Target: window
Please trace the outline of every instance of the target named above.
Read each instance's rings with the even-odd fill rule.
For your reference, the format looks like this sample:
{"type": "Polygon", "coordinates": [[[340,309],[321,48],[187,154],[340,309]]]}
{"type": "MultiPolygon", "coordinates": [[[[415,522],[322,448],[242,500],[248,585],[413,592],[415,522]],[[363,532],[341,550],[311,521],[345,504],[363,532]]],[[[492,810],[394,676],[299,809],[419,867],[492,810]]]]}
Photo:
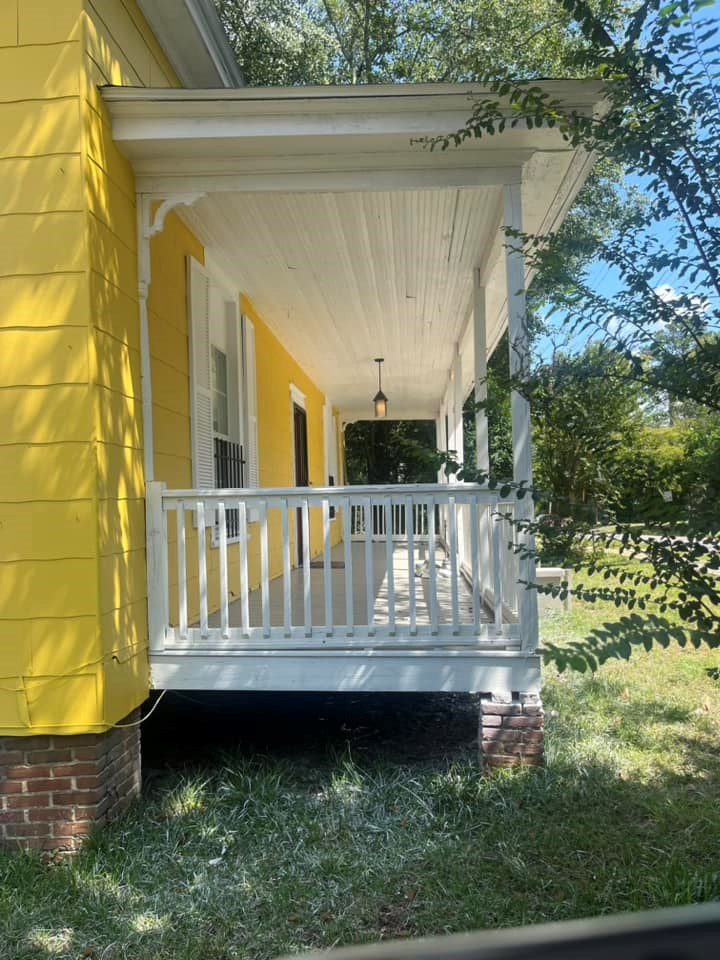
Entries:
{"type": "MultiPolygon", "coordinates": [[[[195,488],[219,488],[257,486],[258,474],[257,426],[254,330],[251,322],[239,313],[236,298],[224,290],[197,261],[188,257],[188,289],[191,403],[192,463],[193,484],[195,488]]],[[[228,515],[228,535],[237,536],[237,517],[228,515]]]]}
{"type": "Polygon", "coordinates": [[[217,347],[212,345],[212,382],[213,430],[216,435],[221,435],[224,439],[229,439],[229,420],[227,355],[217,347]]]}

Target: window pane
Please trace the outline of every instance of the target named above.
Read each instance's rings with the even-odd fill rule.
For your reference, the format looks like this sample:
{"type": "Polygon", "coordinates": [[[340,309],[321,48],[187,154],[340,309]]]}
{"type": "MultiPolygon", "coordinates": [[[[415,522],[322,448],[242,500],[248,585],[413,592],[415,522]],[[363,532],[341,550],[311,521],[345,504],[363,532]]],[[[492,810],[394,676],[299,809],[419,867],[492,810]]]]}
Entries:
{"type": "Polygon", "coordinates": [[[212,350],[213,354],[213,389],[223,394],[227,395],[227,357],[224,352],[213,346],[212,350]]]}
{"type": "Polygon", "coordinates": [[[212,373],[213,381],[212,385],[213,405],[213,428],[215,432],[227,436],[229,428],[227,385],[227,359],[226,354],[213,346],[212,351],[212,373]]]}

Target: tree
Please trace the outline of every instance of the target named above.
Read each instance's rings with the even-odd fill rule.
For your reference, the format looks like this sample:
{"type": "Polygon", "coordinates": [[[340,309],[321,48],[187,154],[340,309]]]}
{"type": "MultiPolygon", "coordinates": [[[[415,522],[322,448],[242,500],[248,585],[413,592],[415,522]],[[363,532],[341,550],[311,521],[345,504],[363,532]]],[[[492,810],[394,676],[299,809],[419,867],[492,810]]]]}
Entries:
{"type": "Polygon", "coordinates": [[[421,483],[435,483],[440,460],[435,453],[435,423],[431,421],[373,421],[349,423],[345,430],[345,452],[348,481],[355,484],[421,483]]]}
{"type": "MultiPolygon", "coordinates": [[[[488,424],[488,438],[490,469],[490,475],[501,480],[513,476],[513,465],[511,411],[511,403],[509,385],[509,359],[507,335],[504,335],[488,360],[487,379],[487,401],[485,408],[488,424]]],[[[475,422],[476,406],[473,392],[468,397],[463,408],[464,462],[471,470],[476,458],[476,443],[475,422]]]]}
{"type": "MultiPolygon", "coordinates": [[[[532,82],[487,79],[498,99],[479,102],[467,127],[438,142],[444,148],[472,137],[493,135],[509,126],[556,126],[571,146],[581,146],[641,179],[650,199],[642,214],[599,246],[595,258],[603,264],[610,281],[599,289],[586,272],[557,293],[563,321],[576,334],[590,335],[627,365],[630,378],[679,404],[694,404],[709,415],[720,410],[720,100],[717,28],[699,15],[708,0],[644,0],[619,26],[583,0],[562,0],[587,44],[578,46],[578,69],[602,79],[606,110],[592,117],[566,108],[532,82]]],[[[720,538],[690,526],[687,537],[644,538],[620,527],[611,540],[632,556],[648,557],[654,575],[616,570],[616,585],[599,590],[576,590],[584,599],[611,599],[630,610],[647,608],[653,590],[660,589],[660,616],[639,617],[634,613],[597,633],[572,651],[550,650],[557,663],[594,667],[609,656],[628,656],[636,644],[666,643],[673,639],[720,646],[719,606],[720,538]],[[680,617],[680,628],[662,617],[671,610],[680,617]]],[[[511,243],[525,241],[530,259],[541,269],[558,255],[551,237],[509,238],[511,243]]],[[[517,386],[532,392],[532,381],[517,386]]]]}
{"type": "Polygon", "coordinates": [[[317,16],[316,5],[298,0],[216,0],[216,6],[226,33],[232,45],[246,82],[252,86],[311,84],[324,84],[334,80],[332,65],[340,54],[336,41],[317,16]]]}
{"type": "MultiPolygon", "coordinates": [[[[487,73],[489,63],[496,78],[511,73],[514,77],[563,76],[569,53],[585,40],[570,27],[571,17],[553,0],[455,0],[451,3],[438,3],[434,0],[214,0],[249,84],[360,83],[476,80],[487,73]]],[[[613,16],[625,6],[625,0],[598,0],[597,5],[613,16]]]]}
{"type": "Polygon", "coordinates": [[[610,509],[615,513],[620,506],[627,479],[631,454],[639,439],[642,423],[638,385],[624,376],[628,365],[622,358],[591,342],[580,355],[558,354],[535,371],[531,388],[534,412],[533,418],[534,472],[536,487],[550,492],[549,510],[563,517],[597,523],[603,510],[610,509]]]}

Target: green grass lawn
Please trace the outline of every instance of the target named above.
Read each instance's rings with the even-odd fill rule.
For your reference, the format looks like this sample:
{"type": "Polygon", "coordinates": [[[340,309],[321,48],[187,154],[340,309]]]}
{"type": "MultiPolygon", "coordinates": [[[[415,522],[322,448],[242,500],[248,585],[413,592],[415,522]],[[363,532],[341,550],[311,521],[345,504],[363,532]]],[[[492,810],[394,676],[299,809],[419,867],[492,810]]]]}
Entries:
{"type": "MultiPolygon", "coordinates": [[[[607,665],[595,676],[546,672],[547,768],[479,777],[474,755],[476,707],[471,697],[330,698],[323,704],[264,701],[262,707],[180,701],[163,704],[146,729],[149,770],[145,798],[121,822],[94,838],[74,861],[46,868],[33,856],[0,855],[0,958],[46,957],[151,960],[257,960],[311,947],[557,920],[720,898],[720,712],[719,653],[674,648],[607,665]]],[[[548,617],[543,627],[546,638],[579,637],[616,610],[576,604],[572,612],[548,617]]]]}

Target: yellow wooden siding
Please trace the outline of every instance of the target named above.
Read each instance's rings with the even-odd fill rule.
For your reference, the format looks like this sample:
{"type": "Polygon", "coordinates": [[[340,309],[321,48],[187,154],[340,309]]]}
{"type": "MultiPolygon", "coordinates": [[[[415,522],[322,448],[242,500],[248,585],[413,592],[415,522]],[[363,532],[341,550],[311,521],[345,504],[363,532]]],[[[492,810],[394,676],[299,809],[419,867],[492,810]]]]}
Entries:
{"type": "Polygon", "coordinates": [[[111,722],[121,717],[144,699],[148,692],[146,587],[144,521],[144,484],[139,330],[135,188],[131,167],[113,143],[109,118],[96,86],[110,83],[160,86],[179,85],[171,66],[134,0],[85,0],[85,75],[83,122],[85,174],[85,200],[88,217],[90,287],[93,312],[93,375],[97,437],[99,596],[102,650],[115,656],[103,660],[100,681],[104,719],[111,722]]]}
{"type": "Polygon", "coordinates": [[[45,213],[51,211],[81,211],[83,207],[83,197],[80,156],[66,156],[61,157],[7,158],[0,160],[0,215],[14,214],[45,213]]]}
{"type": "MultiPolygon", "coordinates": [[[[170,489],[192,487],[190,397],[186,287],[186,256],[191,256],[204,263],[204,249],[178,216],[169,214],[163,232],[152,239],[151,247],[152,277],[149,300],[149,319],[153,398],[154,467],[156,479],[165,482],[170,489]]],[[[256,342],[260,486],[291,486],[294,481],[294,457],[292,439],[290,389],[291,382],[305,395],[308,421],[308,447],[310,482],[317,487],[324,484],[324,453],[323,408],[325,397],[267,327],[247,298],[240,296],[240,307],[254,323],[256,342]]],[[[197,531],[187,517],[186,529],[188,566],[188,614],[191,620],[199,618],[199,594],[197,564],[197,531]]],[[[280,518],[274,510],[269,516],[270,572],[272,578],[282,574],[281,533],[280,518]]],[[[219,607],[219,557],[208,530],[207,547],[209,609],[219,607]]],[[[260,552],[258,524],[251,524],[248,552],[248,587],[256,589],[260,582],[260,552]]],[[[169,565],[171,619],[177,623],[176,529],[173,517],[169,527],[170,554],[169,565]]],[[[230,598],[240,595],[240,573],[237,549],[230,548],[228,566],[230,598]]],[[[315,555],[323,548],[320,511],[313,511],[311,526],[311,552],[315,555]]],[[[340,542],[341,523],[333,522],[333,543],[340,542]]],[[[295,561],[294,520],[291,520],[292,557],[295,561]]]]}
{"type": "Polygon", "coordinates": [[[73,500],[69,501],[49,501],[0,504],[0,556],[4,562],[23,560],[52,560],[65,558],[70,551],[74,557],[91,559],[95,556],[97,547],[94,527],[95,517],[94,503],[90,500],[73,500]]]}
{"type": "Polygon", "coordinates": [[[17,0],[6,0],[0,6],[0,47],[15,46],[18,44],[18,21],[17,0]]]}
{"type": "MultiPolygon", "coordinates": [[[[104,730],[145,699],[148,689],[143,465],[137,271],[135,188],[131,167],[112,141],[110,119],[95,86],[106,83],[178,85],[172,68],[134,0],[5,0],[0,5],[0,341],[0,632],[0,735],[104,730]]],[[[203,261],[203,248],[179,218],[170,214],[163,233],[152,241],[153,278],[149,306],[156,477],[174,488],[192,485],[185,265],[188,253],[203,261]]],[[[289,384],[294,383],[307,397],[310,480],[316,485],[324,482],[323,396],[281,346],[248,303],[242,301],[256,328],[260,471],[262,485],[289,485],[293,479],[289,384]]],[[[271,516],[272,575],[280,574],[280,518],[271,516]]],[[[259,539],[255,525],[250,538],[250,587],[259,584],[259,539]]],[[[218,550],[208,548],[211,596],[218,598],[218,550]]],[[[239,569],[235,550],[229,560],[231,592],[239,594],[239,569]]],[[[197,577],[190,575],[190,616],[197,615],[197,577]]],[[[319,518],[313,518],[312,553],[321,549],[319,518]]],[[[197,535],[188,522],[189,557],[197,535]]]]}
{"type": "Polygon", "coordinates": [[[21,329],[51,327],[67,327],[78,326],[86,330],[90,308],[86,276],[83,272],[73,275],[61,274],[51,274],[35,276],[14,276],[0,277],[0,329],[11,328],[21,329]]]}
{"type": "MultiPolygon", "coordinates": [[[[80,153],[82,146],[82,128],[79,122],[80,105],[77,97],[60,100],[0,102],[0,157],[23,160],[29,156],[58,155],[72,156],[80,153]]],[[[0,49],[0,58],[5,53],[5,49],[0,49]]],[[[42,185],[38,183],[38,189],[42,190],[42,185]]]]}
{"type": "Polygon", "coordinates": [[[19,45],[48,44],[55,44],[61,41],[77,38],[80,27],[79,16],[80,4],[54,1],[48,5],[47,0],[18,0],[15,4],[17,11],[17,36],[19,45]]]}
{"type": "Polygon", "coordinates": [[[4,0],[0,5],[0,428],[0,722],[0,733],[15,734],[104,729],[143,700],[148,690],[144,555],[144,512],[134,185],[131,167],[112,142],[110,123],[95,85],[121,81],[159,86],[178,83],[171,67],[134,0],[4,0]]]}
{"type": "MultiPolygon", "coordinates": [[[[23,442],[0,444],[0,461],[2,465],[0,484],[0,503],[5,504],[39,501],[64,500],[68,501],[90,499],[95,495],[95,444],[89,441],[50,442],[23,442]]],[[[6,391],[0,391],[0,406],[4,396],[6,391]]],[[[0,438],[5,431],[0,427],[0,438]]]]}

